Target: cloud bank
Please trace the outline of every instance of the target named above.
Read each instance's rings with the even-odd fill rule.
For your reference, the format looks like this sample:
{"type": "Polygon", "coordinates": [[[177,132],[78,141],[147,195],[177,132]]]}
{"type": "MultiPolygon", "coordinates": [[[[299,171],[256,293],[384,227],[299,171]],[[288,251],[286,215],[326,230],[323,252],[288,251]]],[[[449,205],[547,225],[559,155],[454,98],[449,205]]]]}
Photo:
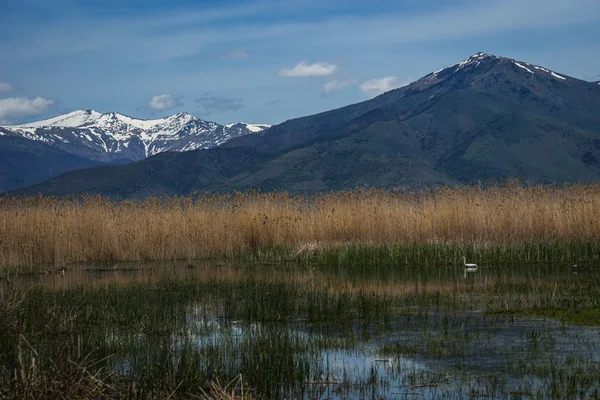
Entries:
{"type": "Polygon", "coordinates": [[[32,99],[21,97],[8,98],[0,99],[0,123],[5,124],[11,123],[22,118],[40,115],[46,112],[51,106],[55,104],[55,101],[39,97],[32,99]]]}
{"type": "Polygon", "coordinates": [[[307,61],[302,61],[292,68],[290,69],[286,68],[280,69],[277,76],[284,77],[323,77],[328,76],[334,73],[337,69],[337,65],[322,62],[318,62],[310,65],[307,61]]]}

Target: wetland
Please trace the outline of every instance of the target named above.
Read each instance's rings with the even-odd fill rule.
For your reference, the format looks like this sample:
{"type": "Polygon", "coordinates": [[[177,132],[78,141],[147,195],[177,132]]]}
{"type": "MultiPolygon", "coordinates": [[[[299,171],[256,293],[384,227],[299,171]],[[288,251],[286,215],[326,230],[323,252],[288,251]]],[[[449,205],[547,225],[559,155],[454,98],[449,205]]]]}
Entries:
{"type": "Polygon", "coordinates": [[[173,262],[76,266],[57,273],[25,274],[1,282],[0,357],[3,397],[23,397],[206,398],[346,398],[350,399],[491,397],[496,398],[598,398],[600,388],[600,269],[594,265],[579,266],[543,264],[481,267],[467,275],[461,266],[333,267],[329,264],[173,262]]]}
{"type": "Polygon", "coordinates": [[[280,193],[244,193],[121,201],[97,197],[51,198],[0,198],[0,398],[338,399],[539,398],[600,398],[600,185],[526,186],[511,182],[502,185],[439,189],[420,192],[356,191],[303,196],[280,193]],[[464,268],[463,257],[478,268],[464,268]]]}

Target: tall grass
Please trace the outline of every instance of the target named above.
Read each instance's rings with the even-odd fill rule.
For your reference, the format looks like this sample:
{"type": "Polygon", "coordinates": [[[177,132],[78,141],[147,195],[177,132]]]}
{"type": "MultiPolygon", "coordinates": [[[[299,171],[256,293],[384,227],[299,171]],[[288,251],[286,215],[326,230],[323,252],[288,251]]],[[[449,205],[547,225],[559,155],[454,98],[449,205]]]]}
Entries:
{"type": "Polygon", "coordinates": [[[0,266],[19,266],[48,264],[61,265],[82,262],[231,258],[247,255],[301,258],[318,254],[325,258],[334,250],[340,263],[339,249],[373,248],[383,250],[383,256],[401,262],[445,262],[478,252],[492,258],[546,261],[553,259],[598,259],[600,250],[600,184],[581,184],[562,187],[550,186],[526,186],[510,183],[501,185],[468,187],[455,189],[445,188],[422,192],[351,191],[309,196],[293,196],[286,193],[268,193],[250,192],[227,195],[151,198],[141,201],[112,201],[103,197],[49,198],[0,198],[0,266]]]}

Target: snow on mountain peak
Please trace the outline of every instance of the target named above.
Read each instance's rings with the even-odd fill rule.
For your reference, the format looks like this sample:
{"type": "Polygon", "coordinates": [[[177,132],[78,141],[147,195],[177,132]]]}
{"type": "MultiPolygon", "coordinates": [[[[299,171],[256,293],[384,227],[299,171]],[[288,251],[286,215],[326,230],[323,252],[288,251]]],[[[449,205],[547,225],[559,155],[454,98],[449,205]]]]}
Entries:
{"type": "Polygon", "coordinates": [[[257,133],[262,131],[271,127],[271,125],[261,124],[252,124],[244,123],[247,129],[254,133],[257,133]]]}
{"type": "Polygon", "coordinates": [[[263,124],[253,124],[241,122],[235,122],[237,123],[232,123],[224,125],[227,128],[231,128],[237,126],[239,126],[247,128],[250,132],[257,133],[267,129],[271,127],[273,125],[263,124]]]}
{"type": "Polygon", "coordinates": [[[553,78],[565,81],[567,78],[543,67],[538,66],[525,62],[521,62],[513,59],[497,56],[483,52],[479,52],[457,63],[440,69],[421,78],[421,81],[430,81],[442,78],[445,78],[469,66],[471,67],[478,68],[481,63],[489,61],[498,61],[501,63],[511,63],[521,70],[533,75],[537,72],[540,72],[553,78]]]}
{"type": "Polygon", "coordinates": [[[183,151],[214,147],[236,137],[260,132],[270,125],[254,124],[232,124],[226,126],[200,119],[188,113],[180,113],[163,118],[147,120],[130,117],[117,112],[102,113],[92,110],[79,110],[37,122],[4,128],[11,134],[33,140],[42,141],[59,147],[64,146],[66,150],[78,155],[84,155],[91,158],[103,160],[122,157],[137,160],[165,151],[183,151]]]}
{"type": "Polygon", "coordinates": [[[53,126],[58,127],[79,127],[91,122],[98,120],[103,114],[100,113],[94,110],[77,110],[72,112],[44,120],[27,124],[15,126],[15,128],[33,128],[53,126]]]}
{"type": "Polygon", "coordinates": [[[531,74],[535,76],[536,72],[541,73],[562,81],[566,81],[568,79],[564,76],[560,75],[555,72],[543,67],[522,62],[518,62],[514,60],[511,60],[512,63],[521,69],[526,71],[531,74]]]}
{"type": "Polygon", "coordinates": [[[458,63],[447,66],[432,73],[425,76],[424,78],[431,79],[437,78],[440,73],[450,71],[448,70],[453,70],[453,72],[457,72],[461,69],[469,65],[473,65],[473,64],[477,67],[481,62],[485,60],[489,60],[500,59],[500,57],[482,52],[478,52],[473,55],[465,59],[458,63]]]}
{"type": "Polygon", "coordinates": [[[472,63],[480,62],[486,59],[500,59],[501,57],[486,53],[482,52],[478,52],[457,64],[460,66],[463,66],[467,64],[472,63]]]}

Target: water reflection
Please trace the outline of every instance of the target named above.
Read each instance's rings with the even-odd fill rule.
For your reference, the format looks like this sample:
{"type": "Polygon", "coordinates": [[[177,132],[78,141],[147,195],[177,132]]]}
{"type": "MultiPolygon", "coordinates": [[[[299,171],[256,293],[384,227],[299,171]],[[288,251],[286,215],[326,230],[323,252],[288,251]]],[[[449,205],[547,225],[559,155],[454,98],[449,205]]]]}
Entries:
{"type": "Polygon", "coordinates": [[[466,287],[473,289],[480,289],[495,285],[527,282],[533,285],[560,280],[592,279],[600,277],[600,267],[590,266],[576,268],[569,265],[526,265],[507,268],[488,266],[480,267],[474,272],[458,266],[416,267],[346,268],[333,268],[329,266],[311,266],[292,264],[251,264],[204,262],[170,262],[168,263],[121,263],[109,265],[77,265],[44,273],[24,273],[9,275],[0,281],[0,285],[13,285],[25,288],[32,285],[40,285],[50,289],[60,290],[79,286],[94,287],[110,284],[125,285],[135,283],[152,283],[167,279],[171,279],[208,281],[217,279],[234,281],[251,277],[259,281],[271,282],[278,281],[324,288],[370,291],[382,294],[398,295],[416,290],[444,292],[466,287]]]}

